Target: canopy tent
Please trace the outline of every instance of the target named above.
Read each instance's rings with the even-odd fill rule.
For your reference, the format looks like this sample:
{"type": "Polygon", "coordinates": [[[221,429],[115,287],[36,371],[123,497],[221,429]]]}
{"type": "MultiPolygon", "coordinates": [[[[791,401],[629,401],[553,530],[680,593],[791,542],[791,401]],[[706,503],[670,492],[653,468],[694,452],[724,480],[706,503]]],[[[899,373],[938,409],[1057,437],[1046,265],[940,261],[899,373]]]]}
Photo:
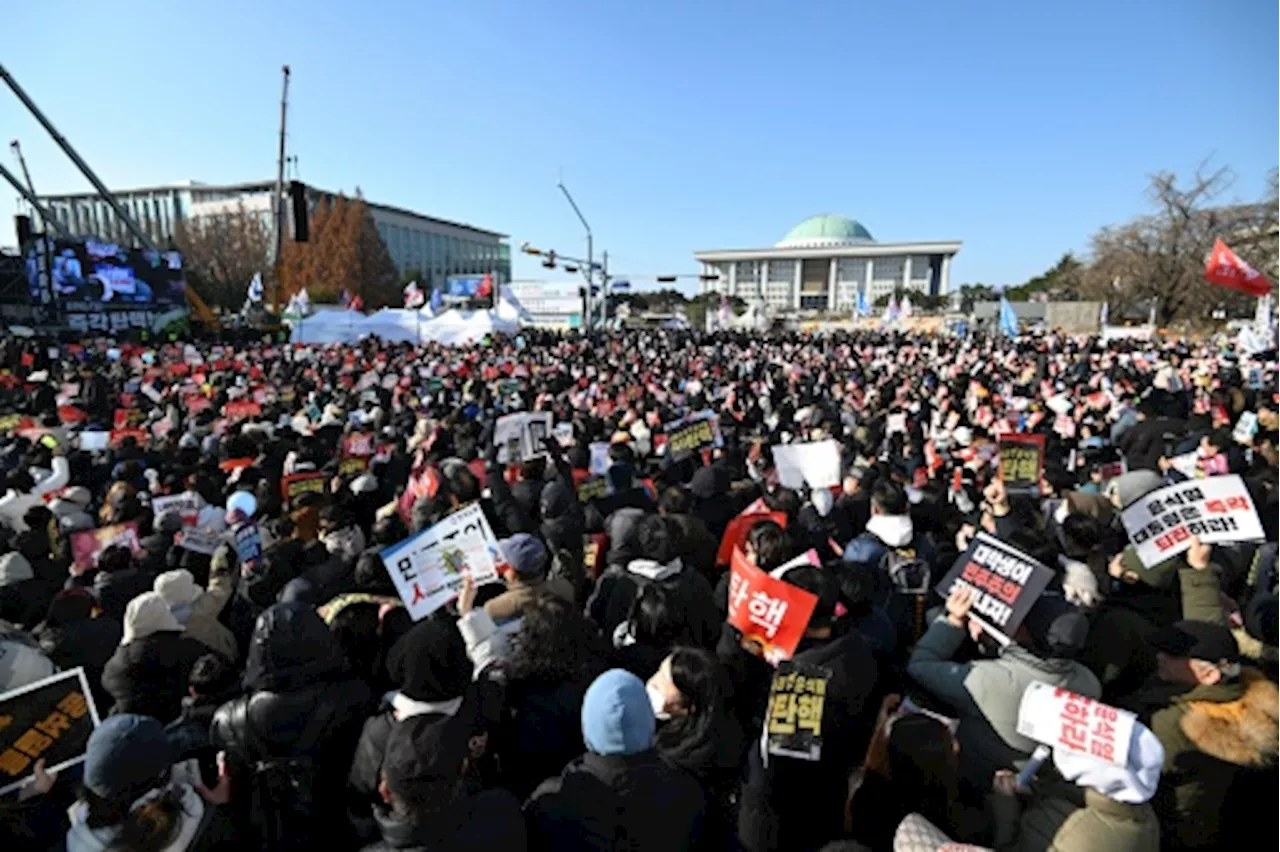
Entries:
{"type": "Polygon", "coordinates": [[[429,343],[436,342],[446,345],[466,345],[477,342],[492,334],[516,334],[520,325],[509,309],[504,311],[501,305],[497,311],[461,311],[454,309],[433,317],[429,311],[386,308],[367,316],[355,311],[325,311],[298,321],[293,326],[290,342],[314,344],[352,344],[365,337],[376,336],[389,342],[429,343]]]}

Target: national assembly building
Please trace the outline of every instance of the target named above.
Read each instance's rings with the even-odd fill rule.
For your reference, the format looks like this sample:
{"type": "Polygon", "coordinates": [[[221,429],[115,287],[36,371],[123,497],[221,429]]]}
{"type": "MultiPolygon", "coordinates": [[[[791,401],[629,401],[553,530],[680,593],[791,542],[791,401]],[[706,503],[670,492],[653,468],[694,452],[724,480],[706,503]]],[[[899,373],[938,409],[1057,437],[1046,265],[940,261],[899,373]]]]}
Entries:
{"type": "Polygon", "coordinates": [[[772,247],[695,251],[703,272],[703,292],[722,293],[762,305],[777,312],[851,312],[863,291],[868,305],[896,291],[941,296],[948,293],[950,261],[963,245],[958,241],[878,243],[862,225],[847,217],[825,214],[803,220],[772,247]]]}

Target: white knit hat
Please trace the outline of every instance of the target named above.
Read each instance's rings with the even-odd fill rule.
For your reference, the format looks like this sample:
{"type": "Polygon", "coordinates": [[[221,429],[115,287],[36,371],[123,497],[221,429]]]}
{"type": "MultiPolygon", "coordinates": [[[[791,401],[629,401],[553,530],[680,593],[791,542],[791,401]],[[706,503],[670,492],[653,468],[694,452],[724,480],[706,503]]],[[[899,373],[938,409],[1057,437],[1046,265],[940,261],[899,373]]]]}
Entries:
{"type": "Polygon", "coordinates": [[[153,590],[163,598],[169,607],[176,607],[193,603],[199,598],[203,591],[194,581],[193,575],[185,569],[166,571],[157,576],[153,584],[153,590]]]}
{"type": "Polygon", "coordinates": [[[129,602],[126,608],[123,623],[122,646],[159,632],[180,632],[184,629],[172,613],[166,601],[159,593],[152,591],[142,593],[129,602]]]}
{"type": "Polygon", "coordinates": [[[1130,804],[1141,804],[1151,800],[1158,786],[1165,757],[1164,749],[1158,738],[1142,723],[1135,721],[1125,765],[1119,766],[1091,756],[1081,755],[1059,748],[1054,749],[1054,763],[1063,778],[1079,786],[1089,788],[1115,801],[1130,804]]]}

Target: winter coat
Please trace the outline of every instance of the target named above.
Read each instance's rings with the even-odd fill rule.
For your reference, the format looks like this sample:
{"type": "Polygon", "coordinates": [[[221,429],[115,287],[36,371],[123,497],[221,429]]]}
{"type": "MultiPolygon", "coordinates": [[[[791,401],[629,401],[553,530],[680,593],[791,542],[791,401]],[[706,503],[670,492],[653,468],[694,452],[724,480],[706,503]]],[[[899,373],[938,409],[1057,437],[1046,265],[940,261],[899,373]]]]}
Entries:
{"type": "Polygon", "coordinates": [[[506,591],[484,603],[484,609],[498,626],[520,618],[527,603],[537,594],[549,594],[562,599],[570,603],[574,602],[574,588],[566,579],[556,577],[532,580],[515,580],[510,583],[506,591]]]}
{"type": "Polygon", "coordinates": [[[664,762],[652,749],[633,755],[602,756],[588,752],[569,764],[558,777],[547,780],[532,794],[524,809],[529,832],[529,849],[535,852],[576,852],[580,850],[626,849],[638,852],[672,852],[698,848],[706,808],[704,794],[694,778],[664,762]]]}
{"type": "Polygon", "coordinates": [[[103,613],[119,621],[123,620],[126,608],[129,602],[139,595],[152,589],[154,576],[137,567],[132,567],[125,570],[116,572],[99,571],[95,576],[91,591],[97,599],[103,613]]]}
{"type": "Polygon", "coordinates": [[[102,678],[105,666],[112,657],[122,637],[122,623],[104,615],[51,628],[40,628],[37,639],[42,650],[57,667],[65,671],[82,665],[91,689],[101,708],[109,706],[109,695],[102,686],[102,678]]]}
{"type": "Polygon", "coordinates": [[[1118,441],[1118,447],[1124,455],[1129,471],[1142,470],[1158,470],[1158,460],[1166,454],[1166,435],[1174,436],[1175,441],[1180,440],[1186,435],[1187,425],[1184,421],[1161,417],[1144,419],[1127,431],[1118,441]]]}
{"type": "Polygon", "coordinates": [[[0,621],[0,694],[41,680],[54,674],[57,670],[53,662],[46,656],[29,636],[8,623],[0,621]]]}
{"type": "Polygon", "coordinates": [[[229,560],[212,560],[207,589],[190,605],[190,612],[184,623],[187,635],[231,662],[239,659],[239,651],[234,635],[229,628],[220,621],[220,615],[235,590],[235,580],[231,574],[231,564],[229,560]]]}
{"type": "Polygon", "coordinates": [[[111,714],[130,713],[151,716],[166,724],[177,718],[181,710],[181,700],[187,692],[187,678],[197,659],[206,652],[205,646],[180,632],[160,631],[134,640],[118,647],[103,669],[102,686],[114,699],[111,714]]]}
{"type": "Polygon", "coordinates": [[[860,564],[873,570],[875,578],[874,602],[881,607],[886,606],[893,590],[891,579],[880,570],[880,564],[884,556],[891,550],[897,551],[905,557],[919,559],[933,568],[935,561],[935,553],[928,539],[915,531],[911,517],[907,515],[872,515],[864,532],[852,539],[846,547],[843,556],[844,561],[860,564]]]}
{"type": "Polygon", "coordinates": [[[423,833],[416,820],[381,807],[375,808],[374,816],[381,840],[362,847],[361,852],[489,852],[496,849],[505,852],[525,852],[527,845],[526,828],[518,800],[507,791],[496,789],[483,792],[462,802],[454,802],[450,809],[458,813],[458,828],[447,840],[428,842],[420,839],[423,833]]]}
{"type": "Polygon", "coordinates": [[[665,516],[679,530],[675,540],[675,555],[679,557],[685,565],[696,570],[713,583],[717,576],[715,561],[720,541],[711,532],[703,520],[690,514],[673,514],[665,516]]]}
{"type": "MultiPolygon", "coordinates": [[[[341,649],[319,616],[305,605],[284,603],[269,608],[258,618],[249,650],[244,682],[248,694],[222,705],[214,715],[210,737],[213,745],[228,752],[233,784],[248,789],[254,763],[273,757],[310,757],[314,764],[313,802],[317,836],[345,837],[348,831],[343,798],[352,756],[371,699],[366,683],[347,674],[341,649]]],[[[249,797],[232,801],[233,818],[247,838],[259,834],[261,815],[248,812],[249,797]]]]}
{"type": "Polygon", "coordinates": [[[1096,676],[1081,664],[1066,660],[1043,660],[1015,643],[1003,648],[997,658],[961,663],[952,661],[967,638],[967,631],[940,618],[932,624],[917,645],[907,665],[907,674],[928,693],[946,704],[960,721],[957,736],[963,757],[961,764],[962,777],[979,789],[988,789],[995,771],[1024,763],[1037,744],[1016,732],[1017,718],[1023,693],[1030,683],[1041,682],[1094,698],[1101,695],[1101,686],[1096,676]]]}
{"type": "Polygon", "coordinates": [[[534,683],[514,682],[507,685],[506,699],[509,721],[502,731],[503,740],[498,753],[519,756],[507,766],[508,774],[504,786],[521,797],[527,796],[539,783],[553,775],[577,755],[581,755],[585,748],[581,728],[581,709],[586,691],[596,676],[607,667],[602,659],[597,666],[592,667],[573,680],[534,683]]]}
{"type": "Polygon", "coordinates": [[[1128,804],[1113,800],[1093,790],[1059,782],[1036,783],[1034,797],[1024,806],[1016,797],[996,794],[988,798],[995,825],[995,852],[1160,852],[1161,826],[1150,804],[1128,804]]]}
{"type": "Polygon", "coordinates": [[[685,566],[679,558],[662,565],[650,559],[632,559],[625,568],[611,566],[602,574],[587,605],[587,613],[607,637],[611,637],[618,626],[629,617],[632,605],[643,584],[657,583],[674,592],[675,598],[687,607],[687,615],[693,635],[702,647],[713,647],[719,635],[722,619],[716,607],[712,589],[706,578],[695,570],[685,566]]]}
{"type": "Polygon", "coordinates": [[[32,627],[44,616],[53,597],[58,590],[57,586],[37,574],[31,563],[19,553],[11,552],[0,556],[0,619],[24,627],[32,627]]]}
{"type": "Polygon", "coordinates": [[[23,518],[27,511],[33,507],[45,505],[44,495],[59,491],[67,485],[70,479],[70,468],[67,459],[62,456],[54,456],[52,462],[52,471],[50,475],[36,483],[30,492],[19,492],[11,489],[0,498],[0,523],[8,526],[16,532],[26,532],[28,528],[23,518]]]}
{"type": "MultiPolygon", "coordinates": [[[[174,834],[163,848],[164,852],[204,852],[222,847],[223,843],[230,840],[226,833],[220,810],[209,804],[189,785],[184,783],[176,786],[179,801],[178,816],[174,834]]],[[[69,809],[70,826],[67,831],[65,849],[69,852],[108,852],[120,848],[117,844],[118,827],[114,826],[93,828],[87,824],[88,809],[84,802],[78,802],[69,809]]],[[[159,790],[151,790],[133,804],[134,809],[159,795],[159,790]]]]}

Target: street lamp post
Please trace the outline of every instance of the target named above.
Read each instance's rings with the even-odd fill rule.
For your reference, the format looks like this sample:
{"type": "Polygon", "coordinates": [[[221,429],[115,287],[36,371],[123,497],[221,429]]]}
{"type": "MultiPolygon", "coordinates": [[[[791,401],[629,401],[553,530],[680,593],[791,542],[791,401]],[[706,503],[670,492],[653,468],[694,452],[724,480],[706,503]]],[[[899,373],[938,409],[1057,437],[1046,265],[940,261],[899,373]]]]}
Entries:
{"type": "Polygon", "coordinates": [[[563,183],[559,182],[557,186],[564,195],[586,231],[587,251],[586,277],[587,281],[586,295],[587,301],[585,314],[588,332],[590,330],[592,311],[592,289],[594,277],[593,246],[593,235],[590,226],[581,212],[573,198],[563,183]]]}

